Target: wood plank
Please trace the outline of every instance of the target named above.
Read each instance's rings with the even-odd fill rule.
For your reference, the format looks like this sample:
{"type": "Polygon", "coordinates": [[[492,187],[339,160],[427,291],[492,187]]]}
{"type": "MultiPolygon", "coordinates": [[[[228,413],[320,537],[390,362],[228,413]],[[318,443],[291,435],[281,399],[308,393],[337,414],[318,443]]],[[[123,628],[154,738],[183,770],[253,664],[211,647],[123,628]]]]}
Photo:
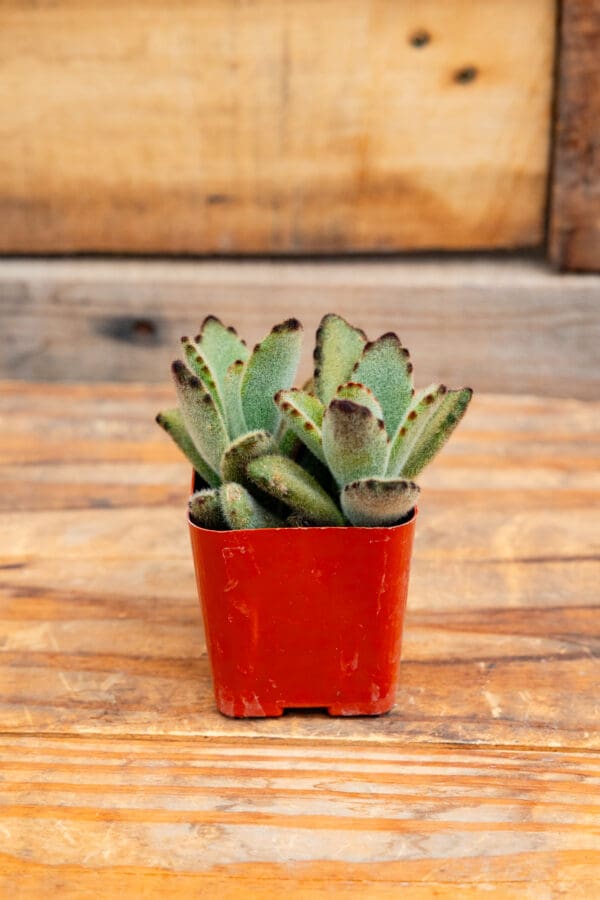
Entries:
{"type": "Polygon", "coordinates": [[[424,384],[438,379],[452,385],[469,383],[477,390],[594,399],[600,395],[600,276],[555,276],[537,262],[479,259],[460,261],[447,260],[337,263],[176,263],[3,261],[0,265],[0,295],[4,327],[1,334],[0,375],[44,381],[110,380],[167,381],[169,364],[178,352],[180,334],[196,329],[204,315],[215,312],[237,326],[252,344],[276,322],[291,315],[299,317],[306,327],[304,374],[308,371],[313,332],[322,314],[334,310],[361,324],[373,336],[395,327],[413,355],[417,380],[424,384]]]}
{"type": "Polygon", "coordinates": [[[58,893],[62,896],[227,897],[359,897],[469,897],[536,898],[543,896],[593,897],[600,873],[598,782],[600,763],[595,754],[460,748],[417,748],[405,745],[343,745],[277,740],[149,741],[13,737],[0,739],[0,834],[0,890],[4,896],[36,898],[58,893]]]}
{"type": "Polygon", "coordinates": [[[146,253],[328,253],[426,248],[490,248],[540,245],[543,235],[548,156],[556,0],[425,0],[417,5],[386,0],[371,2],[258,0],[252,3],[176,0],[166,5],[158,0],[40,3],[3,0],[0,27],[2,152],[0,172],[0,253],[40,253],[87,251],[146,253]]]}
{"type": "Polygon", "coordinates": [[[565,0],[562,4],[558,72],[559,80],[556,116],[554,160],[552,179],[549,253],[553,263],[563,270],[600,271],[600,66],[598,62],[600,51],[600,0],[565,0]]]}
{"type": "Polygon", "coordinates": [[[423,479],[398,705],[389,717],[340,723],[319,713],[288,715],[281,722],[228,720],[215,713],[184,517],[189,470],[153,422],[153,413],[170,398],[170,388],[129,385],[78,385],[0,384],[0,482],[3,488],[0,528],[0,684],[0,731],[115,735],[281,736],[332,741],[452,742],[529,747],[598,747],[599,735],[595,693],[599,672],[598,600],[600,492],[597,469],[600,403],[538,398],[477,396],[466,420],[423,479]]]}

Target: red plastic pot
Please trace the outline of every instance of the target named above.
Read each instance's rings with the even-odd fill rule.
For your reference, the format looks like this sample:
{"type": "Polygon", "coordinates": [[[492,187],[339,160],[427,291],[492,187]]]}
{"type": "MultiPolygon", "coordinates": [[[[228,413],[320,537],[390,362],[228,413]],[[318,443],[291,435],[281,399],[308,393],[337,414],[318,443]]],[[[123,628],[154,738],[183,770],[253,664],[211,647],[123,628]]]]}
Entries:
{"type": "Polygon", "coordinates": [[[189,523],[197,584],[202,607],[217,706],[223,714],[236,717],[280,716],[285,708],[325,707],[330,715],[374,715],[387,712],[394,704],[416,513],[408,522],[397,526],[377,528],[335,527],[213,531],[189,523]]]}

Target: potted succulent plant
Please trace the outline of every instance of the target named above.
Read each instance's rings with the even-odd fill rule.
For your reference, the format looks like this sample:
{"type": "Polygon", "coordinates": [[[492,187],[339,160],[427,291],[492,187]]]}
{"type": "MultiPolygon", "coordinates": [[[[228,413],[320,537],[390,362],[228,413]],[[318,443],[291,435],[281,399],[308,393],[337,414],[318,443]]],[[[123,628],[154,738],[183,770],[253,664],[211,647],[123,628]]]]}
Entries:
{"type": "Polygon", "coordinates": [[[301,352],[302,326],[294,318],[277,325],[251,352],[235,332],[210,315],[195,338],[182,337],[183,357],[171,366],[179,405],[156,416],[195,469],[189,508],[189,527],[218,709],[229,716],[275,716],[292,707],[324,707],[333,715],[379,714],[388,711],[394,702],[419,487],[413,480],[442,446],[465,412],[473,392],[468,388],[453,391],[436,384],[414,393],[410,355],[391,331],[369,343],[364,332],[333,313],[323,317],[316,335],[314,375],[303,389],[293,387],[301,352]]]}

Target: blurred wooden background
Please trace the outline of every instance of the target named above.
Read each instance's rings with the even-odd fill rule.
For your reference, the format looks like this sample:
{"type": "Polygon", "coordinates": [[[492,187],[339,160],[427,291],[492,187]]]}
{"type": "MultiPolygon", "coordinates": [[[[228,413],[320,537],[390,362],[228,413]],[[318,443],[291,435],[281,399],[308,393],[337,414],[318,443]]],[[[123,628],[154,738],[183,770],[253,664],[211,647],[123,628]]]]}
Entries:
{"type": "Polygon", "coordinates": [[[78,251],[144,253],[322,253],[538,246],[543,240],[549,165],[556,0],[423,0],[413,3],[390,0],[256,0],[242,4],[233,0],[106,0],[57,0],[45,3],[2,0],[0,29],[2,153],[0,172],[0,253],[49,253],[78,251]]]}
{"type": "Polygon", "coordinates": [[[423,0],[419,4],[393,0],[251,0],[193,0],[119,2],[4,0],[0,4],[0,305],[0,376],[42,380],[164,380],[181,331],[194,329],[206,312],[221,314],[254,341],[274,322],[294,313],[311,329],[324,312],[338,310],[373,332],[395,327],[415,355],[420,377],[472,383],[475,389],[596,398],[600,376],[600,278],[552,275],[552,269],[595,272],[600,263],[600,0],[423,0]],[[31,258],[70,255],[104,255],[104,261],[31,258]],[[485,255],[454,257],[449,252],[476,250],[485,255]],[[263,261],[241,262],[243,255],[261,256],[263,261]],[[215,254],[230,261],[200,261],[215,254]]]}

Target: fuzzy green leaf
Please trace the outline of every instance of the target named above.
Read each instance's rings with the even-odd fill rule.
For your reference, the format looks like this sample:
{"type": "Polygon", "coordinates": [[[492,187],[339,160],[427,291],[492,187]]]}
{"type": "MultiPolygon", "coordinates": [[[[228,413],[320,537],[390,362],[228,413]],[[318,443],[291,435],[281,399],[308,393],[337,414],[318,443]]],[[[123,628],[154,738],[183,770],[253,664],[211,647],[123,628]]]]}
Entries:
{"type": "Polygon", "coordinates": [[[199,453],[187,430],[179,409],[173,408],[159,413],[156,417],[156,421],[166,432],[185,455],[195,470],[206,483],[214,487],[220,486],[221,480],[218,474],[208,464],[199,453]]]}
{"type": "Polygon", "coordinates": [[[302,446],[301,442],[293,431],[287,427],[285,420],[281,419],[276,436],[276,443],[279,451],[282,455],[294,458],[299,450],[302,446]]]}
{"type": "Polygon", "coordinates": [[[237,360],[246,361],[250,354],[248,349],[243,340],[239,338],[233,327],[225,327],[219,319],[212,315],[206,317],[202,324],[200,334],[193,339],[198,351],[208,364],[214,374],[221,398],[224,394],[223,387],[227,370],[237,360]]]}
{"type": "Polygon", "coordinates": [[[408,350],[402,347],[400,340],[394,333],[388,332],[375,341],[366,345],[362,357],[353,370],[352,379],[371,389],[381,406],[386,427],[390,438],[394,436],[410,405],[413,396],[412,363],[410,362],[408,350]]]}
{"type": "Polygon", "coordinates": [[[392,525],[399,522],[415,505],[419,492],[419,486],[408,480],[366,479],[346,484],[341,493],[341,503],[344,513],[353,525],[373,527],[392,525]]]}
{"type": "Polygon", "coordinates": [[[434,384],[422,390],[414,397],[404,418],[392,441],[387,471],[387,477],[396,477],[401,472],[411,452],[428,424],[439,409],[447,390],[446,386],[434,384]]]}
{"type": "Polygon", "coordinates": [[[324,415],[322,430],[323,448],[327,464],[340,486],[359,479],[385,475],[389,449],[389,440],[382,420],[376,418],[368,408],[348,400],[333,399],[324,415]]]}
{"type": "Polygon", "coordinates": [[[256,347],[247,363],[241,386],[242,405],[247,426],[251,430],[263,429],[272,433],[276,432],[280,416],[279,411],[272,398],[279,389],[286,389],[292,385],[300,359],[302,335],[302,326],[297,319],[290,319],[273,328],[269,335],[256,347]]]}
{"type": "Polygon", "coordinates": [[[249,476],[259,488],[286,504],[292,511],[316,525],[342,525],[344,521],[340,511],[332,499],[314,479],[299,465],[290,459],[279,455],[264,456],[249,463],[247,470],[249,476]]]}
{"type": "Polygon", "coordinates": [[[223,383],[223,401],[225,418],[230,436],[236,438],[248,432],[248,428],[243,413],[241,394],[241,387],[245,369],[245,362],[241,360],[236,360],[227,369],[223,383]]]}
{"type": "Polygon", "coordinates": [[[221,457],[229,442],[226,426],[213,398],[199,378],[191,372],[181,360],[173,362],[172,369],[176,391],[182,416],[188,432],[200,454],[213,469],[219,470],[221,457]]]}
{"type": "Polygon", "coordinates": [[[275,396],[275,402],[278,407],[287,426],[308,448],[319,459],[323,462],[325,461],[322,447],[321,426],[325,408],[319,399],[299,389],[292,388],[288,390],[280,390],[275,396]]]}
{"type": "Polygon", "coordinates": [[[220,411],[223,415],[223,399],[220,394],[215,375],[208,363],[199,351],[198,346],[187,337],[182,337],[181,341],[188,368],[196,375],[198,376],[212,397],[220,411]]]}
{"type": "Polygon", "coordinates": [[[273,436],[264,431],[254,431],[241,436],[234,441],[228,446],[223,455],[220,468],[223,481],[230,482],[238,482],[245,485],[247,481],[246,471],[248,463],[253,459],[275,451],[273,436]]]}
{"type": "Polygon", "coordinates": [[[193,522],[201,527],[213,530],[225,530],[229,527],[222,510],[219,489],[210,488],[195,492],[190,498],[188,504],[190,516],[193,522]]]}
{"type": "Polygon", "coordinates": [[[377,419],[384,419],[382,408],[372,391],[364,385],[358,382],[351,381],[344,384],[339,387],[336,393],[336,398],[341,399],[347,399],[366,407],[374,414],[377,419]]]}
{"type": "Polygon", "coordinates": [[[472,389],[468,388],[449,391],[445,394],[441,403],[435,413],[430,419],[411,451],[410,455],[402,467],[401,474],[408,478],[415,478],[443,446],[464,415],[472,397],[472,389]]]}
{"type": "Polygon", "coordinates": [[[316,344],[313,356],[315,361],[314,386],[316,393],[324,405],[328,404],[335,395],[338,387],[348,381],[356,363],[360,358],[367,339],[363,331],[352,326],[341,317],[335,314],[326,314],[321,321],[316,334],[316,344]]]}
{"type": "Polygon", "coordinates": [[[278,517],[264,508],[254,498],[242,485],[235,483],[224,483],[220,490],[221,505],[226,520],[231,529],[252,529],[281,527],[283,523],[278,517]]]}

